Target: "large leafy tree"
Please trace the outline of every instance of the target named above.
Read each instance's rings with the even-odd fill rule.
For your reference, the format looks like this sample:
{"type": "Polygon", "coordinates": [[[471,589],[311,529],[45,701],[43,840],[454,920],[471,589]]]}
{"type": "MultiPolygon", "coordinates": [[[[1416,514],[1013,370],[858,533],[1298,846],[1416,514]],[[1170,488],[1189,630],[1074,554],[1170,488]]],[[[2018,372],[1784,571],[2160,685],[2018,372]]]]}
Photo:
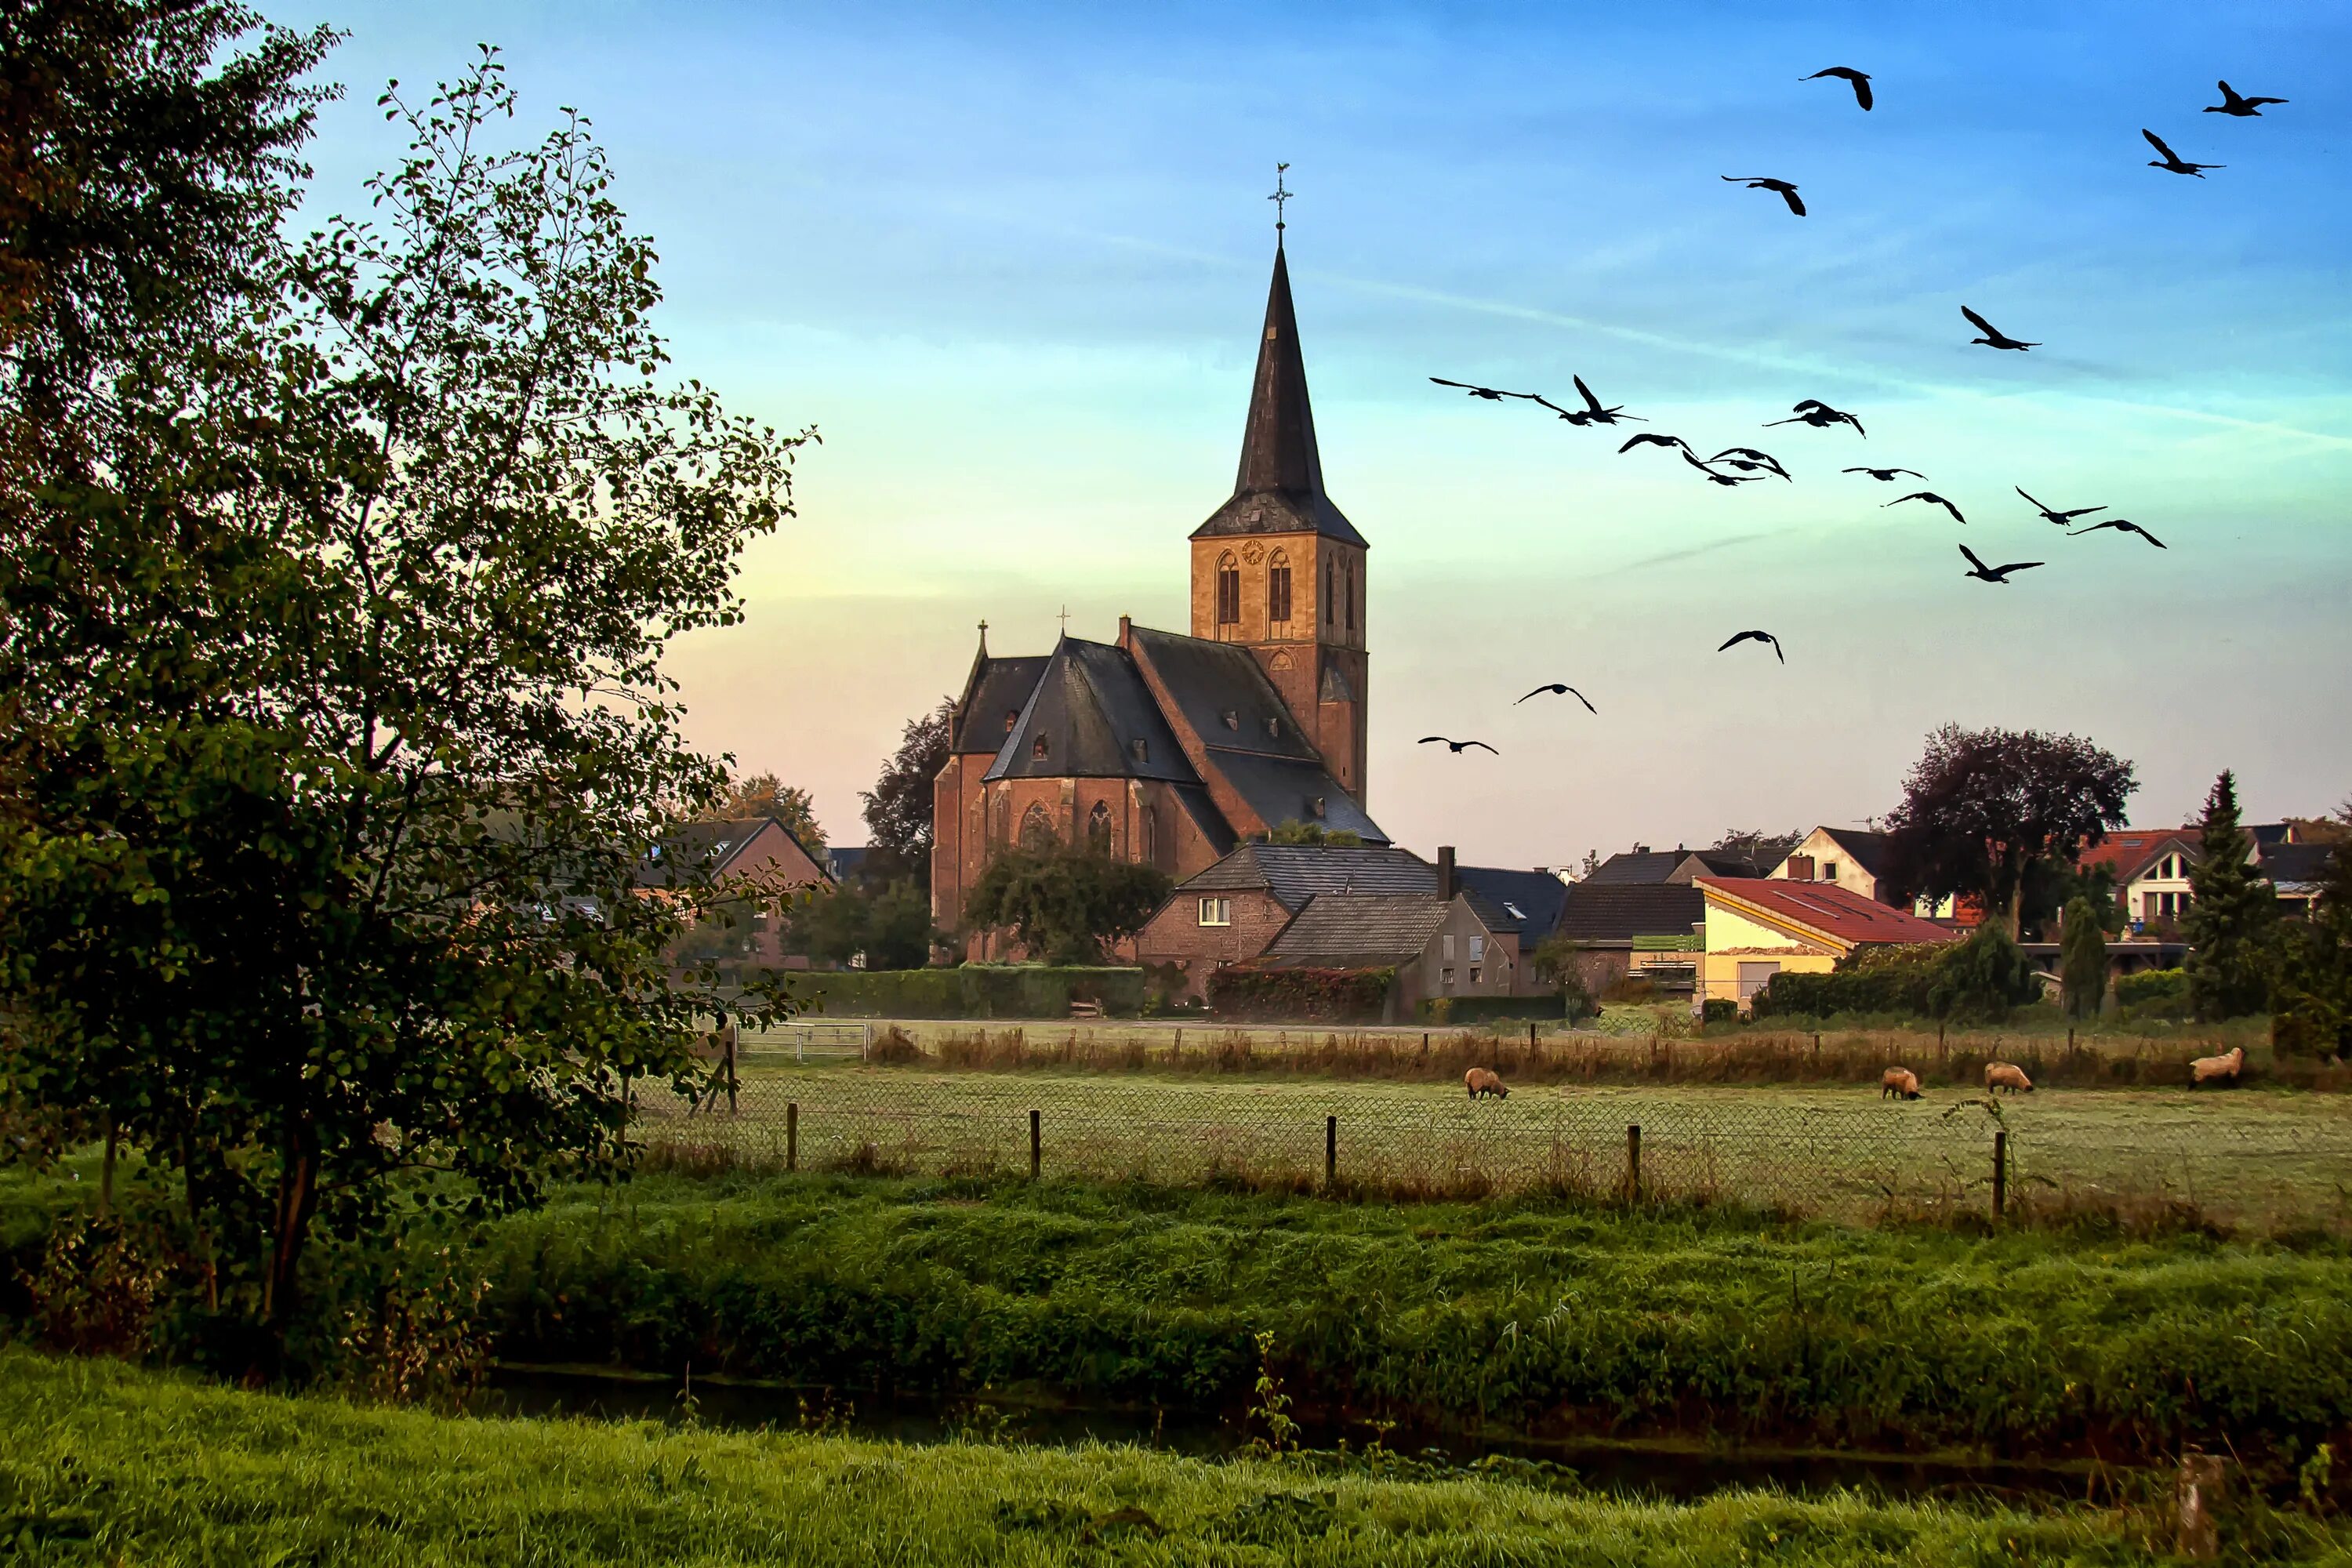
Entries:
{"type": "Polygon", "coordinates": [[[731,782],[704,816],[714,820],[735,820],[761,816],[776,817],[812,854],[822,855],[829,842],[815,816],[812,794],[803,787],[784,784],[778,775],[772,772],[742,776],[731,782]]]}
{"type": "Polygon", "coordinates": [[[1904,798],[1888,816],[1890,880],[1906,892],[1932,895],[1979,893],[2012,938],[2017,934],[2026,877],[2038,865],[2071,865],[2083,849],[2125,821],[2125,805],[2136,785],[2132,765],[2079,737],[1993,729],[1970,731],[1950,724],[1932,733],[1905,787],[1904,798]]]}
{"type": "Polygon", "coordinates": [[[2210,790],[2200,819],[2200,854],[2190,872],[2190,904],[2182,922],[2190,951],[2186,964],[2192,1008],[2200,1020],[2212,1021],[2266,1010],[2279,958],[2276,895],[2252,863],[2252,840],[2242,829],[2232,773],[2225,769],[2210,790]]]}
{"type": "Polygon", "coordinates": [[[876,882],[910,881],[928,900],[929,896],[933,837],[933,783],[949,760],[954,707],[952,700],[943,698],[934,710],[906,723],[898,747],[885,764],[872,790],[860,793],[869,833],[867,860],[863,874],[876,882]]]}
{"type": "Polygon", "coordinates": [[[123,577],[91,631],[158,652],[135,667],[170,679],[175,711],[61,690],[12,775],[0,886],[14,1085],[34,1100],[100,1105],[152,1157],[185,1172],[192,1206],[231,1263],[247,1262],[254,1317],[280,1334],[295,1308],[306,1244],[321,1220],[343,1233],[386,1221],[417,1170],[459,1177],[433,1190],[491,1207],[530,1201],[551,1175],[610,1168],[629,1156],[629,1086],[649,1077],[690,1085],[697,1012],[709,998],[673,983],[663,958],[700,907],[772,891],[718,887],[687,868],[656,898],[636,892],[642,849],[719,795],[725,770],[684,744],[660,654],[675,634],[739,619],[731,582],[741,543],[787,514],[792,440],[726,416],[709,389],[665,381],[649,243],[627,230],[604,156],[578,116],[517,149],[496,144],[515,101],[491,53],[417,104],[392,91],[382,105],[413,137],[408,156],[370,184],[371,216],[327,223],[192,361],[194,395],[125,449],[172,481],[123,507],[107,543],[166,570],[123,577]],[[156,605],[148,581],[205,588],[156,605]]]}
{"type": "Polygon", "coordinates": [[[2352,849],[2339,845],[2329,858],[2319,897],[2308,922],[2287,930],[2274,1005],[2273,1041],[2280,1053],[2336,1057],[2352,1055],[2352,849]]]}
{"type": "Polygon", "coordinates": [[[1172,879],[1154,868],[1119,861],[1089,848],[1056,847],[1003,850],[991,859],[967,894],[963,914],[969,930],[1010,930],[1028,953],[1053,964],[1087,964],[1104,963],[1110,946],[1139,932],[1171,891],[1172,879]]]}
{"type": "Polygon", "coordinates": [[[927,965],[935,939],[928,898],[908,881],[901,880],[880,889],[861,881],[803,894],[792,908],[784,938],[785,951],[826,963],[844,965],[861,956],[868,969],[903,969],[927,965]]]}

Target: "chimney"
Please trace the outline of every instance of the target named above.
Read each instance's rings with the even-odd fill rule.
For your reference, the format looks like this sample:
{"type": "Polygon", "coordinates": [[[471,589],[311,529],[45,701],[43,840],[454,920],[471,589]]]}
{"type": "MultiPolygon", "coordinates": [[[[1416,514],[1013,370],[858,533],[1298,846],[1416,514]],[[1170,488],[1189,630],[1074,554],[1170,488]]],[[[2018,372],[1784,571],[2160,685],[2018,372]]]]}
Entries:
{"type": "Polygon", "coordinates": [[[1124,649],[1131,649],[1132,642],[1131,617],[1123,614],[1118,619],[1118,646],[1124,649]]]}
{"type": "Polygon", "coordinates": [[[1633,847],[1633,854],[1645,854],[1649,852],[1648,845],[1637,842],[1633,847]]]}
{"type": "Polygon", "coordinates": [[[1442,901],[1450,903],[1459,891],[1455,863],[1455,851],[1453,846],[1443,846],[1438,848],[1436,866],[1438,883],[1438,895],[1442,901]]]}

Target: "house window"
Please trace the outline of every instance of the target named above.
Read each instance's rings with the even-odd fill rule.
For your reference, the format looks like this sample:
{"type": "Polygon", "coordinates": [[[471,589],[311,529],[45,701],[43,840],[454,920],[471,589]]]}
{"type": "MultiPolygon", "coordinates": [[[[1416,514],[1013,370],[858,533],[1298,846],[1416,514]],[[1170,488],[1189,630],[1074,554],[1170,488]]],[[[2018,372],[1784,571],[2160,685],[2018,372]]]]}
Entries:
{"type": "Polygon", "coordinates": [[[1469,959],[1474,963],[1483,963],[1485,957],[1486,937],[1482,934],[1472,934],[1469,939],[1469,959]]]}
{"type": "Polygon", "coordinates": [[[1454,970],[1449,967],[1441,970],[1441,985],[1444,989],[1452,990],[1454,984],[1454,970]]]}
{"type": "Polygon", "coordinates": [[[1220,626],[1239,624],[1240,618],[1240,575],[1234,556],[1228,552],[1220,557],[1215,574],[1215,621],[1220,626]]]}
{"type": "Polygon", "coordinates": [[[1450,963],[1455,956],[1455,936],[1449,932],[1442,935],[1442,957],[1450,963]]]}
{"type": "Polygon", "coordinates": [[[1021,847],[1032,850],[1051,847],[1058,840],[1051,818],[1043,805],[1032,805],[1023,815],[1019,836],[1021,847]]]}
{"type": "Polygon", "coordinates": [[[1033,758],[1038,760],[1046,760],[1049,755],[1049,746],[1047,735],[1040,732],[1033,742],[1032,752],[1033,758]]]}
{"type": "Polygon", "coordinates": [[[1469,984],[1474,986],[1481,984],[1481,967],[1475,965],[1469,969],[1469,984]]]}
{"type": "Polygon", "coordinates": [[[1204,898],[1199,900],[1198,924],[1204,927],[1231,925],[1231,910],[1230,900],[1226,898],[1204,898]]]}
{"type": "Polygon", "coordinates": [[[1018,718],[1018,710],[1007,710],[1004,716],[1003,726],[1005,733],[1009,734],[1013,732],[1016,725],[1018,718]]]}
{"type": "Polygon", "coordinates": [[[1838,874],[1838,863],[1833,861],[1823,861],[1821,866],[1820,879],[1832,882],[1836,881],[1838,874]]]}
{"type": "Polygon", "coordinates": [[[1357,627],[1357,608],[1355,594],[1356,590],[1354,565],[1351,562],[1342,568],[1342,591],[1347,629],[1352,631],[1357,627]]]}
{"type": "Polygon", "coordinates": [[[1286,622],[1291,618],[1292,583],[1290,567],[1285,552],[1276,550],[1270,558],[1267,584],[1268,617],[1270,621],[1280,623],[1286,622]]]}
{"type": "Polygon", "coordinates": [[[1107,803],[1097,800],[1089,814],[1087,824],[1087,839],[1089,848],[1097,853],[1108,854],[1111,846],[1111,827],[1110,816],[1107,803]]]}

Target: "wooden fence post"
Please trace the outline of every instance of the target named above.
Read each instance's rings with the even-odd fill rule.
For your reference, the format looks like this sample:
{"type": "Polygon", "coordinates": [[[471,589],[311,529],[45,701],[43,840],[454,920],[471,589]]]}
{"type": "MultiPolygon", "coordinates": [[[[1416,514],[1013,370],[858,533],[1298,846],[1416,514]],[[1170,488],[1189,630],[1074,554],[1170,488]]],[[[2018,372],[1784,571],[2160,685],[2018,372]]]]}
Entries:
{"type": "Polygon", "coordinates": [[[1639,1202],[1642,1189],[1641,1159],[1642,1129],[1637,1123],[1627,1127],[1627,1185],[1629,1201],[1639,1202]]]}
{"type": "Polygon", "coordinates": [[[2211,1508],[2221,1489],[2224,1474],[2222,1460],[2218,1457],[2192,1450],[2182,1455],[2176,1480],[2176,1552],[2184,1558],[2210,1559],[2219,1554],[2219,1533],[2211,1508]]]}
{"type": "Polygon", "coordinates": [[[1034,1182],[1040,1178],[1042,1160],[1041,1111],[1033,1108],[1029,1112],[1029,1178],[1034,1182]]]}
{"type": "Polygon", "coordinates": [[[1327,1115],[1326,1136],[1326,1162],[1325,1183],[1328,1191],[1336,1184],[1338,1117],[1334,1115],[1327,1115]]]}
{"type": "Polygon", "coordinates": [[[1538,1046],[1538,1022],[1531,1018],[1528,1023],[1528,1045],[1530,1064],[1532,1065],[1538,1046]]]}
{"type": "Polygon", "coordinates": [[[786,1108],[786,1169],[789,1173],[797,1170],[797,1131],[798,1109],[796,1101],[788,1101],[786,1108]]]}
{"type": "Polygon", "coordinates": [[[726,1031],[724,1039],[727,1089],[730,1118],[740,1116],[738,1067],[738,1032],[731,1025],[726,1031]]]}
{"type": "Polygon", "coordinates": [[[113,1205],[113,1188],[119,1142],[118,1131],[112,1110],[108,1110],[101,1112],[103,1148],[98,1209],[101,1215],[110,1215],[113,1205]]]}
{"type": "Polygon", "coordinates": [[[1818,1073],[1820,1062],[1822,1036],[1818,1030],[1812,1034],[1812,1064],[1814,1071],[1818,1073]]]}
{"type": "Polygon", "coordinates": [[[2007,1180],[2006,1159],[2006,1130],[1996,1130],[1993,1142],[1992,1211],[1997,1221],[2005,1215],[2007,1180]]]}

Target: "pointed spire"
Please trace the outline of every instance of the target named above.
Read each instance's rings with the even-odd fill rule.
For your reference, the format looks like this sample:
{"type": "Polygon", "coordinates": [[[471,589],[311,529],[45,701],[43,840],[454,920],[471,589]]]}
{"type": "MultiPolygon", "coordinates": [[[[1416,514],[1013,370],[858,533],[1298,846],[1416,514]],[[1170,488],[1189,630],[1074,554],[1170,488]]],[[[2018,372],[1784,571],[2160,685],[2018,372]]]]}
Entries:
{"type": "Polygon", "coordinates": [[[1278,244],[1245,427],[1234,493],[1274,490],[1302,498],[1322,496],[1323,483],[1310,402],[1284,252],[1278,244]]]}

